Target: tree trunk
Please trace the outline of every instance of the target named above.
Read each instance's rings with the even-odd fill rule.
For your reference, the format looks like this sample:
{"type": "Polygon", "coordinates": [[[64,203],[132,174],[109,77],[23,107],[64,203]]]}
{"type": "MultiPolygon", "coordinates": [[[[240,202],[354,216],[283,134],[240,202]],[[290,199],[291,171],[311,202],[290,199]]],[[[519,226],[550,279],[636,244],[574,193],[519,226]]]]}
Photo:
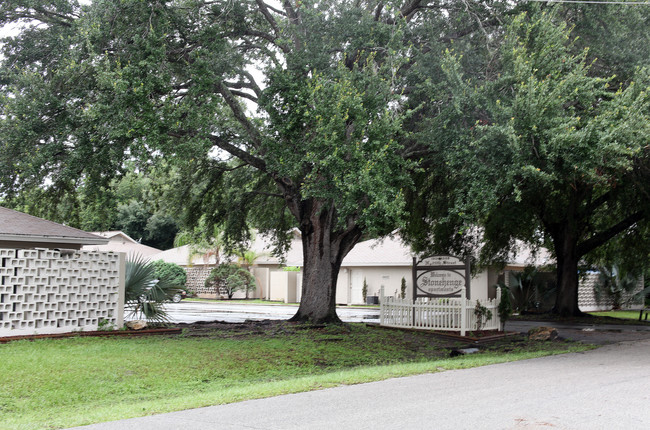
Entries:
{"type": "Polygon", "coordinates": [[[578,265],[580,257],[578,254],[578,240],[577,229],[569,223],[561,228],[561,233],[554,237],[554,242],[557,259],[557,293],[554,312],[562,316],[577,316],[582,315],[578,305],[578,290],[579,286],[578,265]]]}
{"type": "Polygon", "coordinates": [[[311,202],[306,203],[310,209],[305,213],[311,215],[302,220],[300,229],[302,234],[303,256],[302,294],[299,309],[291,320],[318,324],[325,323],[341,323],[336,311],[336,285],[342,260],[359,240],[361,236],[361,229],[351,224],[350,228],[343,230],[337,230],[335,210],[321,202],[311,202]]]}

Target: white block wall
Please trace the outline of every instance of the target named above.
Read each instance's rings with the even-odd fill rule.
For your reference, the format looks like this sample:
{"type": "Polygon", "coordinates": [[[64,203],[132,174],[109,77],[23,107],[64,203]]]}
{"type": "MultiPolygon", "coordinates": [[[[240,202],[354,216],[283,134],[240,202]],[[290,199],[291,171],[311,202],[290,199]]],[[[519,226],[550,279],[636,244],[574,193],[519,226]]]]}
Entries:
{"type": "Polygon", "coordinates": [[[124,308],[124,255],[118,253],[79,251],[62,254],[56,250],[42,249],[28,250],[0,249],[0,337],[21,335],[46,334],[96,330],[101,320],[105,320],[116,327],[122,327],[124,308]]]}
{"type": "MultiPolygon", "coordinates": [[[[612,309],[614,304],[614,300],[604,294],[598,299],[594,291],[594,286],[598,281],[599,275],[596,273],[589,273],[580,279],[580,283],[578,293],[578,301],[580,310],[584,312],[599,311],[607,311],[612,309]]],[[[643,281],[640,281],[636,290],[632,293],[625,293],[622,298],[623,308],[627,308],[636,309],[642,307],[643,302],[641,298],[635,301],[630,300],[634,295],[643,289],[643,281]]]]}

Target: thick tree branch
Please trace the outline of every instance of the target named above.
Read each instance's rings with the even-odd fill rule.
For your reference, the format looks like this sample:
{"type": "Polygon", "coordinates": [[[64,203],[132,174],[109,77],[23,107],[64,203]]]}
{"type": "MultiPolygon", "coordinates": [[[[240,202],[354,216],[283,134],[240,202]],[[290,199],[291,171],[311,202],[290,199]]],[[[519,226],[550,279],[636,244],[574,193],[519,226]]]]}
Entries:
{"type": "Polygon", "coordinates": [[[258,98],[255,96],[251,94],[241,91],[235,90],[231,90],[231,93],[235,96],[248,99],[256,103],[258,102],[258,98]]]}
{"type": "Polygon", "coordinates": [[[590,216],[594,211],[612,198],[613,193],[613,189],[610,189],[599,197],[589,202],[583,211],[581,211],[581,218],[586,218],[590,216]]]}
{"type": "Polygon", "coordinates": [[[251,166],[263,172],[266,172],[266,165],[265,161],[259,158],[254,156],[248,152],[227,141],[221,137],[213,135],[210,135],[209,138],[213,143],[216,146],[221,149],[238,158],[242,161],[251,166]]]}
{"type": "MultiPolygon", "coordinates": [[[[249,165],[261,171],[266,172],[266,165],[265,161],[255,156],[231,143],[223,137],[214,135],[204,136],[211,141],[215,146],[240,159],[245,164],[237,166],[231,170],[237,169],[245,165],[249,165]]],[[[171,137],[177,138],[200,137],[199,133],[194,130],[178,130],[174,131],[168,131],[167,135],[171,137]]]]}
{"type": "Polygon", "coordinates": [[[256,0],[256,2],[260,11],[266,20],[272,28],[276,36],[280,36],[280,30],[278,25],[275,19],[270,12],[267,5],[261,0],[256,0]]]}
{"type": "Polygon", "coordinates": [[[617,235],[630,227],[636,223],[646,218],[646,214],[643,212],[637,212],[630,215],[618,223],[608,229],[596,234],[578,245],[577,252],[578,257],[582,257],[591,251],[602,245],[617,235]]]}
{"type": "Polygon", "coordinates": [[[235,118],[244,128],[250,139],[253,146],[257,148],[261,147],[262,139],[258,129],[252,124],[246,116],[244,111],[235,96],[227,86],[222,82],[217,83],[217,90],[222,96],[224,100],[229,107],[235,118]]]}
{"type": "Polygon", "coordinates": [[[422,0],[413,0],[406,3],[400,10],[400,15],[409,21],[413,18],[418,9],[422,8],[422,0]]]}

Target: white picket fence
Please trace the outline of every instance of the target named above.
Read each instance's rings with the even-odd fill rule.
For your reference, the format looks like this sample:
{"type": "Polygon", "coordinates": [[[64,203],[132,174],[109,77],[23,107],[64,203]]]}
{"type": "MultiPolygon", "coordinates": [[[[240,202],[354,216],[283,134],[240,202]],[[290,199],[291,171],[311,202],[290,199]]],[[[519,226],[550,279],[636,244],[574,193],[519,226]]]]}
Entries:
{"type": "MultiPolygon", "coordinates": [[[[380,325],[392,327],[425,329],[445,331],[457,331],[463,336],[469,331],[477,329],[477,318],[474,311],[477,302],[463,298],[420,298],[415,301],[408,299],[397,298],[390,296],[384,296],[382,287],[380,301],[380,325]]],[[[492,317],[483,323],[481,330],[499,330],[501,326],[497,308],[501,298],[501,289],[497,289],[497,295],[496,299],[479,300],[480,304],[492,312],[492,317]]]]}

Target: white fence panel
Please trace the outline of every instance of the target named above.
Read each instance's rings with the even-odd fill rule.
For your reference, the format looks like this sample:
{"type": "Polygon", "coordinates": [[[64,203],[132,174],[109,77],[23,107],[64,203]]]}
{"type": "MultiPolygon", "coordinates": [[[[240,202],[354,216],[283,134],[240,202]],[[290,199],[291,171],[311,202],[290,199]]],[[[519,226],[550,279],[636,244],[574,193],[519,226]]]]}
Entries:
{"type": "MultiPolygon", "coordinates": [[[[390,296],[385,296],[382,288],[380,306],[380,325],[394,327],[425,329],[444,331],[458,331],[463,335],[469,330],[478,330],[477,317],[474,313],[476,302],[462,298],[419,298],[414,302],[408,299],[397,298],[390,296]]],[[[481,330],[500,330],[501,324],[498,314],[498,307],[501,297],[501,292],[498,288],[496,299],[481,300],[477,301],[490,311],[492,315],[487,321],[483,321],[481,330]]]]}

